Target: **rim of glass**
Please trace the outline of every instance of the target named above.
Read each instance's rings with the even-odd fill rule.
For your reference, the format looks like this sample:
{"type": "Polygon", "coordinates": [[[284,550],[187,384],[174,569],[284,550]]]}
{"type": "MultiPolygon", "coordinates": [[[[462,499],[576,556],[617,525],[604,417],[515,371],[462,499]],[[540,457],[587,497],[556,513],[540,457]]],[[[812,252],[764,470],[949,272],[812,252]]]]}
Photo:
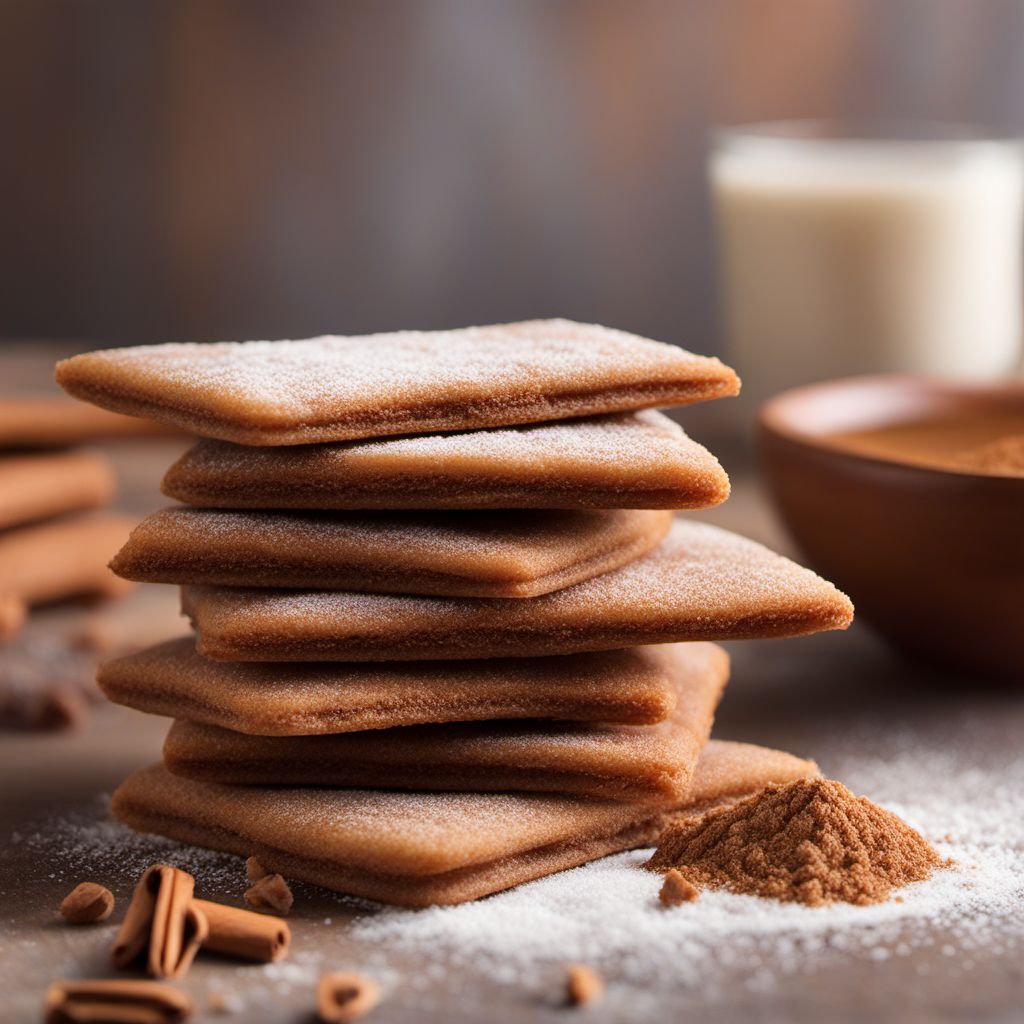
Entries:
{"type": "Polygon", "coordinates": [[[830,119],[788,119],[720,125],[712,130],[712,139],[716,149],[734,146],[787,149],[797,148],[818,149],[847,147],[972,149],[982,145],[1018,149],[1024,147],[1024,136],[997,130],[993,126],[932,120],[849,118],[830,119]]]}

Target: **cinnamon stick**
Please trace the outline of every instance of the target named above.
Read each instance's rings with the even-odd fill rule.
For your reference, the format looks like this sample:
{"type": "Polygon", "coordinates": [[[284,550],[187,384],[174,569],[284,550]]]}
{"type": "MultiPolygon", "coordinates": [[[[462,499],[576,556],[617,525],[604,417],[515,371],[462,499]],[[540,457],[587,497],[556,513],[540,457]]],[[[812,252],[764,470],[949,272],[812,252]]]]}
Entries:
{"type": "Polygon", "coordinates": [[[116,1024],[126,1022],[134,1024],[178,1024],[189,1016],[193,1007],[187,996],[170,986],[156,981],[108,980],[56,982],[47,991],[44,1007],[45,1024],[116,1024]]]}
{"type": "Polygon", "coordinates": [[[178,978],[187,971],[206,936],[207,924],[204,916],[197,912],[193,904],[194,878],[186,872],[163,864],[156,864],[147,869],[140,878],[114,944],[112,959],[114,966],[120,968],[141,965],[153,976],[163,978],[178,978]]]}
{"type": "Polygon", "coordinates": [[[291,940],[290,927],[279,918],[203,900],[195,899],[192,905],[205,920],[207,929],[203,944],[205,949],[240,958],[262,962],[278,961],[286,956],[291,940]]]}

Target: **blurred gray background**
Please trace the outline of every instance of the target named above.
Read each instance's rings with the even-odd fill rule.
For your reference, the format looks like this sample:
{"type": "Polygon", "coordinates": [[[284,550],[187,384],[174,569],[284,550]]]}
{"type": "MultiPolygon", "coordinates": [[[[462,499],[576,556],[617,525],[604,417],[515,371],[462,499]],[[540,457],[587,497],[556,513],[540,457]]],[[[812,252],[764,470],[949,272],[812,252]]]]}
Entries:
{"type": "Polygon", "coordinates": [[[703,167],[709,127],[720,122],[802,116],[888,116],[986,122],[1005,130],[1024,130],[1024,3],[1012,0],[187,0],[175,2],[3,0],[0,14],[0,335],[108,341],[280,337],[464,324],[553,315],[605,322],[705,351],[717,350],[713,254],[703,167]]]}

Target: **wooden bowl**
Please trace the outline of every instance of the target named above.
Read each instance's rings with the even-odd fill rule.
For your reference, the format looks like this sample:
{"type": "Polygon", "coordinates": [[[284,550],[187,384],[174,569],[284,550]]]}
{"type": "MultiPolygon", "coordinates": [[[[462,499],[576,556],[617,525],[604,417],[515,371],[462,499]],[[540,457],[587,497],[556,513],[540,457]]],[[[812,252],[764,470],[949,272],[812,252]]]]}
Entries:
{"type": "Polygon", "coordinates": [[[965,422],[984,416],[1013,417],[1024,426],[1024,381],[984,386],[955,385],[926,378],[888,375],[842,379],[784,392],[764,405],[760,414],[760,444],[767,479],[785,523],[813,566],[852,597],[859,615],[902,651],[942,666],[1024,681],[1024,477],[929,466],[896,456],[862,455],[844,448],[834,434],[929,420],[963,417],[965,422]]]}

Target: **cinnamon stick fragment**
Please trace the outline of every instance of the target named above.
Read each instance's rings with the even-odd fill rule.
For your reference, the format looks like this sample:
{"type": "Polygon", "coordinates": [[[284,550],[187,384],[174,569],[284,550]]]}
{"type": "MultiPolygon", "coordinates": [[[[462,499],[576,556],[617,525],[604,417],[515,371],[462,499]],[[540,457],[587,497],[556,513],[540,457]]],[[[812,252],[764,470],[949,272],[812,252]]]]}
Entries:
{"type": "Polygon", "coordinates": [[[278,914],[285,915],[289,912],[294,901],[293,894],[282,875],[277,873],[266,875],[258,879],[244,894],[245,902],[257,909],[271,910],[278,914]]]}
{"type": "Polygon", "coordinates": [[[179,978],[186,972],[207,935],[207,923],[205,917],[195,909],[193,898],[194,878],[186,872],[163,864],[156,864],[146,870],[137,885],[112,951],[112,963],[119,968],[142,966],[153,976],[163,978],[179,978]]]}
{"type": "Polygon", "coordinates": [[[47,992],[44,1007],[45,1024],[178,1024],[189,1016],[193,1007],[187,996],[170,986],[159,982],[123,980],[60,981],[51,985],[47,992]]]}
{"type": "Polygon", "coordinates": [[[604,988],[603,980],[598,972],[584,964],[573,964],[568,967],[566,990],[568,1003],[573,1006],[582,1006],[597,1001],[602,996],[604,988]]]}
{"type": "Polygon", "coordinates": [[[105,887],[93,882],[83,882],[78,885],[64,898],[59,908],[59,913],[69,924],[88,924],[101,922],[109,918],[113,910],[115,901],[112,893],[105,887]]]}
{"type": "Polygon", "coordinates": [[[349,1024],[367,1014],[379,1003],[381,996],[380,986],[373,980],[359,974],[338,972],[324,975],[317,985],[317,1016],[321,1024],[349,1024]]]}
{"type": "Polygon", "coordinates": [[[289,949],[291,934],[289,926],[278,918],[198,899],[193,901],[194,908],[205,920],[207,929],[203,944],[204,949],[244,959],[262,962],[276,961],[285,957],[289,949]]]}
{"type": "Polygon", "coordinates": [[[260,862],[254,855],[247,858],[245,866],[247,879],[251,885],[255,883],[270,873],[260,862]]]}

